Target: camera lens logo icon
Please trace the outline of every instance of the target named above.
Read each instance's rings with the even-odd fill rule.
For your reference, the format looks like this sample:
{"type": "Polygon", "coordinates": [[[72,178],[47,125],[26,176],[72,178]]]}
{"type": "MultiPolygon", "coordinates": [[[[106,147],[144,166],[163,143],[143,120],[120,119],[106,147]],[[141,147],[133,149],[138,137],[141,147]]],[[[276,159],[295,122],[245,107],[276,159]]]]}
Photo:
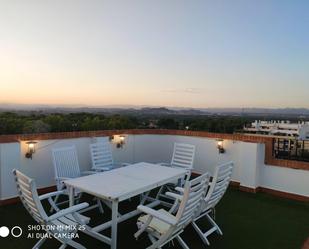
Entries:
{"type": "Polygon", "coordinates": [[[12,231],[10,231],[8,227],[4,226],[3,226],[1,227],[0,228],[0,237],[5,238],[9,236],[10,232],[11,232],[11,235],[16,238],[20,237],[22,234],[22,228],[18,226],[14,226],[11,230],[12,231]]]}
{"type": "Polygon", "coordinates": [[[21,227],[17,226],[15,226],[11,229],[11,233],[13,237],[17,238],[21,236],[22,235],[22,231],[21,227]]]}
{"type": "Polygon", "coordinates": [[[3,226],[1,227],[0,228],[0,237],[3,237],[4,238],[8,236],[10,232],[8,227],[4,226],[3,226]]]}

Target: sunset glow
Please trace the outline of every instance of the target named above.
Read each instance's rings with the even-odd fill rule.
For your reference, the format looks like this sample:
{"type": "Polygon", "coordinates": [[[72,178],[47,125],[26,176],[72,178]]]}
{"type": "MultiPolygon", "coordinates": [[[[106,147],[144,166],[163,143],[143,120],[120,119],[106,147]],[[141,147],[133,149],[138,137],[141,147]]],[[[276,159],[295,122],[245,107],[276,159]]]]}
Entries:
{"type": "Polygon", "coordinates": [[[60,105],[64,104],[97,106],[112,105],[143,105],[195,107],[309,107],[308,95],[309,89],[309,2],[300,0],[292,1],[267,0],[263,1],[230,0],[222,1],[78,1],[71,0],[61,1],[24,1],[6,0],[0,2],[0,103],[45,104],[60,105]]]}

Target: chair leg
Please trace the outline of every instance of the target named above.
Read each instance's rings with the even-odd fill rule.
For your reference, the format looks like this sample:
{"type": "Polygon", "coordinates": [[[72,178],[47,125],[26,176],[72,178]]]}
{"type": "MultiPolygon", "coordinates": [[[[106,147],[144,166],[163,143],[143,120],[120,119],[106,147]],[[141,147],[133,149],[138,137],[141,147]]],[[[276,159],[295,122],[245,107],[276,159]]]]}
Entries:
{"type": "Polygon", "coordinates": [[[215,208],[212,208],[209,214],[211,214],[212,219],[215,220],[216,218],[216,212],[215,208]]]}
{"type": "MultiPolygon", "coordinates": [[[[60,195],[57,195],[53,201],[52,199],[53,204],[51,203],[50,203],[51,205],[50,212],[53,212],[55,209],[55,211],[59,211],[60,210],[58,206],[59,205],[61,205],[69,202],[68,200],[61,202],[57,204],[58,198],[59,200],[60,195]]],[[[75,198],[74,196],[74,200],[77,202],[75,203],[79,203],[80,199],[82,195],[82,193],[79,193],[77,197],[75,198]]]]}
{"type": "Polygon", "coordinates": [[[148,237],[153,244],[157,241],[152,235],[148,234],[148,237]]]}
{"type": "Polygon", "coordinates": [[[195,221],[192,222],[193,227],[202,240],[203,240],[204,244],[208,245],[209,246],[210,244],[209,239],[208,241],[207,236],[205,236],[201,229],[198,227],[195,221]]]}
{"type": "MultiPolygon", "coordinates": [[[[57,202],[59,198],[60,195],[57,195],[54,200],[53,202],[57,207],[57,202]]],[[[55,207],[52,205],[51,204],[50,212],[53,212],[55,209],[57,212],[57,208],[56,210],[55,207]]]]}
{"type": "MultiPolygon", "coordinates": [[[[42,238],[36,243],[32,249],[39,249],[44,242],[46,241],[47,237],[43,236],[43,238],[42,238]]],[[[45,235],[47,235],[46,233],[45,235]]]]}
{"type": "Polygon", "coordinates": [[[212,226],[212,228],[205,232],[202,232],[202,231],[198,226],[194,220],[192,223],[193,227],[196,231],[205,244],[210,245],[209,240],[208,241],[207,237],[214,232],[216,232],[220,235],[223,235],[223,233],[220,228],[216,223],[212,217],[208,214],[210,213],[204,213],[204,214],[197,219],[197,220],[203,217],[204,216],[206,216],[207,219],[212,226]]]}
{"type": "Polygon", "coordinates": [[[76,204],[79,204],[83,193],[81,192],[80,192],[75,200],[76,200],[76,204]]]}
{"type": "Polygon", "coordinates": [[[180,236],[181,235],[177,235],[176,238],[179,243],[182,247],[182,248],[186,249],[190,249],[188,246],[183,240],[180,236]]]}
{"type": "Polygon", "coordinates": [[[51,196],[49,199],[48,197],[48,201],[51,207],[50,211],[52,212],[54,209],[56,212],[60,211],[60,210],[52,198],[51,196]]]}
{"type": "Polygon", "coordinates": [[[158,243],[157,239],[156,239],[150,234],[148,234],[148,238],[149,238],[152,244],[152,245],[146,248],[147,249],[162,249],[161,245],[158,245],[158,243]]]}
{"type": "Polygon", "coordinates": [[[156,198],[158,201],[163,191],[165,186],[163,186],[165,185],[161,186],[156,196],[156,198]]]}
{"type": "Polygon", "coordinates": [[[206,214],[206,216],[208,220],[212,225],[215,229],[216,231],[219,235],[223,235],[223,233],[220,228],[216,223],[214,219],[211,218],[209,214],[206,214]]]}

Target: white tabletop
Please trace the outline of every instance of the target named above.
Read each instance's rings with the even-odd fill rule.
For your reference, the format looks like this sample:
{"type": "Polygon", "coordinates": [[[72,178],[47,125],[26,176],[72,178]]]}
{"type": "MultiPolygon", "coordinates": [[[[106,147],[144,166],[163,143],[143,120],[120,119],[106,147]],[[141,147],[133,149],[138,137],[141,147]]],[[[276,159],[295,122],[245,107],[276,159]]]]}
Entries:
{"type": "Polygon", "coordinates": [[[186,174],[186,170],[182,169],[163,166],[142,162],[140,163],[134,164],[120,168],[96,174],[90,175],[68,180],[64,181],[66,185],[75,189],[81,190],[81,191],[98,197],[104,199],[121,201],[145,192],[170,182],[173,182],[186,174]]]}

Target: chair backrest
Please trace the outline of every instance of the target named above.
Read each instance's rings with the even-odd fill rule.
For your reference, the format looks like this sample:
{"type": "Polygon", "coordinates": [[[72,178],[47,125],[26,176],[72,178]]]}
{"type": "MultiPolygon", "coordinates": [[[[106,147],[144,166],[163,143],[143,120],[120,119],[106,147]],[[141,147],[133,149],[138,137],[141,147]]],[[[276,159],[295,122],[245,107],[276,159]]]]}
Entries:
{"type": "Polygon", "coordinates": [[[206,173],[189,181],[186,181],[184,189],[183,198],[179,206],[179,208],[177,212],[176,217],[178,219],[177,230],[180,228],[184,228],[186,225],[190,223],[195,216],[197,212],[199,212],[201,206],[204,200],[207,190],[209,182],[209,175],[210,174],[206,173]]]}
{"type": "Polygon", "coordinates": [[[233,162],[230,162],[217,166],[209,189],[205,198],[205,202],[206,206],[203,210],[208,210],[215,207],[217,204],[221,199],[225,193],[229,185],[231,179],[233,168],[233,162]]]}
{"type": "Polygon", "coordinates": [[[199,211],[202,203],[206,194],[209,182],[209,177],[208,173],[206,173],[190,181],[186,181],[185,185],[182,199],[175,217],[177,221],[175,225],[170,226],[170,227],[166,233],[162,234],[158,240],[149,248],[159,248],[170,240],[176,235],[182,231],[194,218],[199,211]]]}
{"type": "MultiPolygon", "coordinates": [[[[58,148],[52,150],[53,162],[55,173],[55,175],[56,179],[61,177],[68,178],[75,178],[80,177],[81,174],[79,166],[78,159],[75,146],[70,146],[68,147],[58,148]]],[[[61,186],[58,186],[58,190],[59,188],[61,186]]]]}
{"type": "Polygon", "coordinates": [[[190,169],[194,168],[193,167],[193,165],[195,153],[195,146],[190,144],[179,143],[175,143],[174,145],[174,149],[171,164],[173,166],[185,168],[190,169]]]}
{"type": "Polygon", "coordinates": [[[177,221],[175,225],[170,226],[170,227],[166,233],[162,234],[158,240],[154,242],[150,248],[160,248],[178,234],[181,233],[184,228],[190,223],[191,223],[194,218],[199,211],[202,203],[206,194],[209,181],[209,177],[208,173],[206,173],[190,181],[186,181],[183,195],[182,199],[175,217],[177,221]]]}
{"type": "Polygon", "coordinates": [[[92,169],[96,170],[104,168],[112,168],[114,163],[110,144],[107,140],[106,142],[98,142],[91,144],[90,143],[90,148],[92,164],[92,169]]]}
{"type": "Polygon", "coordinates": [[[38,196],[36,185],[33,179],[30,178],[25,175],[19,171],[15,169],[14,168],[13,172],[15,179],[19,196],[23,204],[27,210],[36,221],[41,224],[45,224],[45,220],[46,221],[48,216],[47,215],[43,208],[38,196]]]}

